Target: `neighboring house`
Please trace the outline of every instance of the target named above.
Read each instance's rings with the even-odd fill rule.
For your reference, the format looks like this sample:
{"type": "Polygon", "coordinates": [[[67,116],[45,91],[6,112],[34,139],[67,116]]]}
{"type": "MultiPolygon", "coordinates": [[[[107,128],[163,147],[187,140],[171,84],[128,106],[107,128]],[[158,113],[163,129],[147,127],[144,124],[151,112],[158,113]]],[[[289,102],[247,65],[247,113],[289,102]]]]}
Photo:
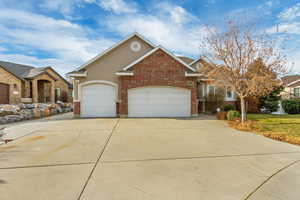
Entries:
{"type": "Polygon", "coordinates": [[[189,117],[198,115],[198,80],[201,75],[197,70],[198,63],[189,58],[181,56],[177,57],[163,47],[154,45],[138,33],[134,33],[86,63],[74,71],[66,74],[73,79],[74,97],[74,115],[84,117],[154,117],[189,117]]]}
{"type": "Polygon", "coordinates": [[[54,102],[58,100],[66,101],[69,97],[72,92],[72,85],[61,76],[53,69],[50,67],[42,67],[36,68],[31,66],[19,64],[8,62],[0,61],[0,104],[4,104],[31,103],[41,103],[54,102]]]}
{"type": "Polygon", "coordinates": [[[281,94],[282,98],[286,99],[291,98],[300,98],[300,75],[289,75],[291,76],[286,76],[282,78],[281,79],[283,83],[284,89],[282,93],[281,94]]]}
{"type": "Polygon", "coordinates": [[[236,105],[237,100],[236,95],[230,88],[231,87],[223,87],[215,84],[213,79],[210,78],[205,75],[208,74],[211,69],[212,71],[214,67],[211,67],[206,61],[201,58],[199,58],[190,63],[191,66],[197,69],[197,71],[202,75],[198,77],[198,89],[199,109],[198,107],[199,113],[204,112],[209,112],[213,110],[215,111],[217,107],[221,105],[217,105],[216,102],[210,100],[208,96],[216,96],[218,92],[221,97],[222,94],[224,100],[223,105],[229,105],[227,104],[236,105]]]}

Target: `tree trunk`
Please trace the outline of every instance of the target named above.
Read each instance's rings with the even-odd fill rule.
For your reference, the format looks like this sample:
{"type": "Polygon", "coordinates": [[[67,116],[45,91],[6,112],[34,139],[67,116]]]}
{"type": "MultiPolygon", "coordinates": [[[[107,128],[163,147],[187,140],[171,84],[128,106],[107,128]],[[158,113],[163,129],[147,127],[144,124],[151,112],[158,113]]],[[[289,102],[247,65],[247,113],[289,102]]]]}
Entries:
{"type": "Polygon", "coordinates": [[[245,101],[244,97],[240,97],[241,109],[241,121],[243,124],[246,120],[246,112],[245,105],[245,101]]]}

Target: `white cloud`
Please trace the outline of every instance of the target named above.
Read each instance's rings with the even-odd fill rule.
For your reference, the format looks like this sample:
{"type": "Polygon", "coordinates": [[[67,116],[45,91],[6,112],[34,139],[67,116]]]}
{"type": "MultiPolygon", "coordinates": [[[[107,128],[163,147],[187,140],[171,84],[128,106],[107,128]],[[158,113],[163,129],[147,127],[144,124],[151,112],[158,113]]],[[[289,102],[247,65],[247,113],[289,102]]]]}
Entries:
{"type": "Polygon", "coordinates": [[[199,54],[199,48],[201,37],[206,33],[204,27],[201,25],[196,25],[190,26],[179,24],[170,20],[156,16],[144,15],[140,14],[138,15],[132,15],[120,18],[113,17],[109,18],[107,25],[110,29],[123,35],[126,35],[134,31],[136,31],[144,35],[155,43],[160,44],[169,49],[177,53],[198,56],[199,54]]]}
{"type": "Polygon", "coordinates": [[[292,20],[298,17],[300,17],[300,3],[299,3],[295,4],[295,5],[284,10],[278,15],[278,18],[282,20],[292,20]]]}
{"type": "Polygon", "coordinates": [[[3,47],[0,46],[0,52],[8,51],[7,50],[7,49],[3,47]]]}
{"type": "Polygon", "coordinates": [[[74,66],[78,65],[78,63],[76,61],[59,59],[60,58],[39,58],[32,56],[28,56],[20,54],[1,54],[0,52],[0,60],[19,63],[21,64],[25,64],[37,67],[41,67],[50,66],[54,68],[57,72],[64,76],[66,72],[68,72],[74,69],[74,66]]]}
{"type": "Polygon", "coordinates": [[[118,33],[124,36],[136,31],[148,38],[155,43],[159,44],[172,51],[179,54],[183,54],[193,56],[199,56],[199,48],[202,37],[206,34],[205,29],[198,18],[194,16],[185,9],[177,5],[169,3],[159,3],[153,6],[150,13],[138,12],[138,13],[123,15],[122,17],[116,16],[110,16],[105,19],[108,30],[118,33]]]}
{"type": "Polygon", "coordinates": [[[70,19],[72,19],[74,14],[74,9],[77,7],[81,7],[84,3],[88,3],[88,4],[92,3],[96,3],[96,0],[44,0],[38,5],[42,8],[45,8],[50,10],[57,11],[62,14],[65,18],[70,19]]]}
{"type": "Polygon", "coordinates": [[[154,13],[156,10],[157,12],[158,10],[157,15],[162,15],[163,18],[167,18],[173,22],[180,24],[186,23],[196,19],[196,17],[194,16],[183,8],[183,7],[169,3],[162,2],[164,3],[158,3],[155,7],[154,13]]]}
{"type": "Polygon", "coordinates": [[[279,33],[296,34],[300,34],[300,22],[293,22],[289,23],[283,23],[272,27],[267,29],[266,32],[269,33],[279,33]]]}
{"type": "Polygon", "coordinates": [[[98,5],[102,7],[104,10],[111,11],[117,14],[128,13],[133,13],[137,12],[137,7],[135,3],[127,1],[126,2],[122,0],[98,0],[98,5]]]}
{"type": "Polygon", "coordinates": [[[296,50],[296,51],[291,52],[287,54],[288,61],[287,66],[290,66],[288,67],[292,66],[292,71],[296,73],[300,74],[300,50],[296,50]]]}
{"type": "Polygon", "coordinates": [[[45,0],[39,5],[43,8],[47,8],[48,9],[57,11],[61,13],[67,18],[71,18],[74,13],[74,8],[82,6],[85,3],[91,4],[93,3],[98,6],[107,11],[110,11],[117,14],[132,13],[138,12],[137,11],[137,5],[134,1],[114,0],[45,0]]]}
{"type": "Polygon", "coordinates": [[[40,5],[41,7],[46,8],[52,10],[56,10],[62,13],[63,14],[68,15],[72,14],[73,10],[73,8],[76,4],[77,3],[78,3],[82,0],[44,0],[40,5]]]}
{"type": "MultiPolygon", "coordinates": [[[[74,68],[83,63],[108,47],[112,45],[112,41],[104,38],[90,39],[86,33],[93,31],[76,24],[74,24],[64,20],[58,20],[48,17],[27,12],[7,9],[0,11],[0,41],[9,41],[11,45],[17,46],[19,45],[27,47],[30,49],[34,49],[35,52],[41,51],[47,53],[51,59],[39,59],[34,62],[42,61],[44,65],[49,65],[49,61],[55,68],[55,63],[59,66],[65,66],[72,64],[71,68],[74,68]]],[[[27,56],[18,55],[18,60],[30,61],[27,56]]],[[[10,58],[10,55],[2,54],[2,57],[10,58]]],[[[60,71],[68,72],[67,67],[66,70],[61,69],[60,71]]],[[[34,59],[30,60],[34,61],[34,59]]]]}

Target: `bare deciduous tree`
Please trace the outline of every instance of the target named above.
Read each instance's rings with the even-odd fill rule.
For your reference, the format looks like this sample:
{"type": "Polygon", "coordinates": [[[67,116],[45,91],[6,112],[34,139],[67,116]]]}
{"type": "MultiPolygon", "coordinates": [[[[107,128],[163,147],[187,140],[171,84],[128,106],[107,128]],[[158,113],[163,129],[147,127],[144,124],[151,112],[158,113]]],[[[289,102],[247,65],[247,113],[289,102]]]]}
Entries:
{"type": "Polygon", "coordinates": [[[224,86],[229,86],[236,93],[240,100],[241,108],[242,124],[246,119],[245,98],[251,96],[261,96],[269,93],[276,86],[281,84],[279,76],[287,71],[285,65],[286,59],[276,47],[276,41],[273,40],[265,34],[256,34],[251,27],[244,24],[240,24],[230,21],[227,24],[225,31],[221,31],[214,27],[207,27],[208,36],[204,38],[201,48],[202,52],[201,56],[210,63],[210,69],[207,75],[209,78],[214,79],[215,83],[224,86]]]}

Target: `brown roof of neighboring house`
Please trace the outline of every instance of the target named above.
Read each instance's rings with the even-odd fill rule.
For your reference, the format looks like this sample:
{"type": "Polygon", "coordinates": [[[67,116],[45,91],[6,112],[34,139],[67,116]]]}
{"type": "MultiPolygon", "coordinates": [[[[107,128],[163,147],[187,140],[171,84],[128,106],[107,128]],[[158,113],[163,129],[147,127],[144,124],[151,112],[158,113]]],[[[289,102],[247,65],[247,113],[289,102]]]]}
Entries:
{"type": "Polygon", "coordinates": [[[287,85],[293,82],[300,80],[300,75],[291,75],[283,77],[281,79],[284,85],[287,85]]]}
{"type": "Polygon", "coordinates": [[[195,60],[193,59],[188,57],[182,56],[175,56],[180,59],[187,64],[189,64],[195,60]]]}

